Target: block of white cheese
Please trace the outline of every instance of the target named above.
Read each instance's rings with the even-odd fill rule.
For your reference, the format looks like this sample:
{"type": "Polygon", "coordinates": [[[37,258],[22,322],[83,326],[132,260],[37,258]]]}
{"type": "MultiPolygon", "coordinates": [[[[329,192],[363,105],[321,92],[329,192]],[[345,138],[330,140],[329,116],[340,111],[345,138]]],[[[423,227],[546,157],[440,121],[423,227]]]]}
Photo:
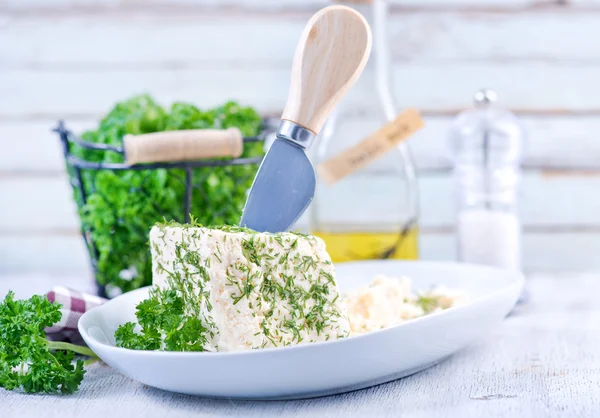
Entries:
{"type": "Polygon", "coordinates": [[[185,301],[186,313],[198,316],[207,329],[208,346],[204,348],[210,351],[232,351],[283,346],[335,339],[348,336],[350,327],[341,303],[331,260],[325,249],[325,244],[320,238],[293,233],[268,234],[235,227],[215,229],[170,223],[153,227],[150,234],[154,286],[176,289],[185,301]]]}

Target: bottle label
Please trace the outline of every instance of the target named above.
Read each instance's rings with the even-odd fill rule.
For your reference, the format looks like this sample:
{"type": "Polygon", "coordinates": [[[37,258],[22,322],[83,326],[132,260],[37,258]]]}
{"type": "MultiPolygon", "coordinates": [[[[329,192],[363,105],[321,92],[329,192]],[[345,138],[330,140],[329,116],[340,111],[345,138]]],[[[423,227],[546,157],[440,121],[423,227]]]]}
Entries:
{"type": "Polygon", "coordinates": [[[419,114],[415,109],[408,109],[402,113],[394,120],[390,122],[354,146],[318,165],[317,170],[319,174],[326,183],[331,185],[352,173],[366,166],[384,155],[425,125],[419,114]]]}

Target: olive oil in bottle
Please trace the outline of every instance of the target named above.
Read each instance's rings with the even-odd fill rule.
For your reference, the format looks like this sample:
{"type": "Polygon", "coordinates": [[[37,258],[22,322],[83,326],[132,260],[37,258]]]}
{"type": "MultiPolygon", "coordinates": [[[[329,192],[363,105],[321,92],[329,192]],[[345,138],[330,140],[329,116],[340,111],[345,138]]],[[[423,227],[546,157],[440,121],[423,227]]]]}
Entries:
{"type": "Polygon", "coordinates": [[[321,135],[313,159],[317,167],[318,177],[317,191],[311,209],[311,232],[323,239],[334,262],[371,259],[418,259],[418,196],[414,165],[408,147],[403,140],[421,127],[422,122],[416,112],[398,108],[396,104],[390,81],[390,61],[386,29],[387,0],[374,0],[366,5],[364,0],[359,4],[351,4],[369,20],[373,35],[373,47],[369,61],[358,82],[330,117],[321,135]]]}
{"type": "Polygon", "coordinates": [[[325,232],[315,231],[314,234],[322,238],[326,243],[328,251],[334,262],[350,261],[360,259],[418,259],[418,234],[416,228],[411,228],[405,234],[388,232],[325,232]]]}

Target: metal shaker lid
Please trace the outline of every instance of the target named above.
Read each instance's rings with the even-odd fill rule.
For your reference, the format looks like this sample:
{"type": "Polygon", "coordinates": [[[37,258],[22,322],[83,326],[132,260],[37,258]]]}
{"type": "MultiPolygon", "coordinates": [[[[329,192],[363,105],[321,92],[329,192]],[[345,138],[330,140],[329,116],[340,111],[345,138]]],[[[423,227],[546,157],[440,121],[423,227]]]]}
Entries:
{"type": "Polygon", "coordinates": [[[497,94],[494,90],[490,89],[481,89],[474,94],[474,102],[476,108],[483,108],[487,107],[496,103],[498,99],[497,94]]]}

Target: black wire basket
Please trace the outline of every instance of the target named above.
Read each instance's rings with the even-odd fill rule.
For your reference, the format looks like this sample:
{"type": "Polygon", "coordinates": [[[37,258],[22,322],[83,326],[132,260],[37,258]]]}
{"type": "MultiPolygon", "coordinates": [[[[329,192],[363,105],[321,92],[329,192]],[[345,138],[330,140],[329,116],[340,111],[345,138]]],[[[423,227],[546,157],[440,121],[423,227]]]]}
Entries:
{"type": "MultiPolygon", "coordinates": [[[[77,206],[81,223],[81,232],[88,251],[99,296],[110,297],[151,283],[151,265],[148,235],[151,224],[138,221],[142,212],[144,221],[150,219],[154,223],[166,220],[187,223],[194,218],[204,221],[208,224],[228,223],[239,217],[246,194],[264,154],[264,146],[260,146],[260,155],[242,156],[238,158],[216,158],[194,161],[170,162],[156,162],[131,165],[124,162],[124,147],[86,141],[69,130],[62,121],[52,130],[57,133],[62,144],[67,170],[77,206]],[[116,158],[104,158],[100,161],[91,161],[84,158],[76,150],[109,153],[116,158]],[[211,188],[216,178],[224,183],[211,188]],[[209,216],[205,213],[207,208],[211,208],[209,216]]],[[[269,134],[274,133],[274,123],[264,119],[262,129],[257,136],[243,138],[245,148],[253,143],[263,143],[269,134]]]]}

